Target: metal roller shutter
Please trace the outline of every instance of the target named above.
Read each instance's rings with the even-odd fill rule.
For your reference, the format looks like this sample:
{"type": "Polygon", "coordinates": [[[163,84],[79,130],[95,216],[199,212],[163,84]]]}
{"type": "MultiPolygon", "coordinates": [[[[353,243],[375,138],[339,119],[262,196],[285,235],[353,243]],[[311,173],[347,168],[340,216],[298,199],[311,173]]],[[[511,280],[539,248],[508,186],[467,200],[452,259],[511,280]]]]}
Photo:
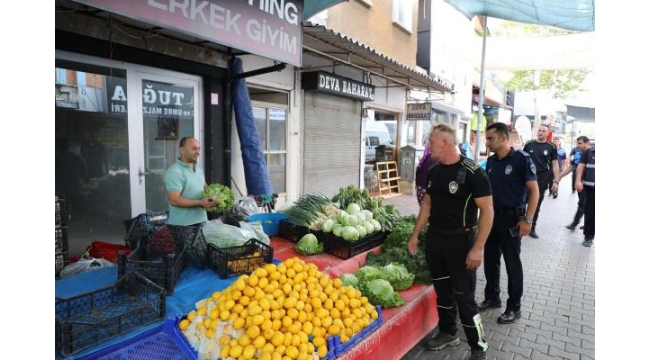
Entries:
{"type": "Polygon", "coordinates": [[[358,187],[360,178],[361,136],[361,102],[336,96],[312,92],[305,92],[304,140],[303,169],[303,188],[304,194],[314,194],[319,193],[330,197],[338,193],[339,188],[352,184],[358,187]]]}

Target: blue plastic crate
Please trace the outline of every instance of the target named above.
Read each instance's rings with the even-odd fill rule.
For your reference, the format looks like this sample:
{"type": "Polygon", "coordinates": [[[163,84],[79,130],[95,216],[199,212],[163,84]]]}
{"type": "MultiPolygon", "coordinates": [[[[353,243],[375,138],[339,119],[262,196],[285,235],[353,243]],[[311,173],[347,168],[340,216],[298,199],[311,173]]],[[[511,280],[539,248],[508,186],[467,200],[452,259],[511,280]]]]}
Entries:
{"type": "Polygon", "coordinates": [[[373,332],[383,324],[383,316],[380,305],[376,305],[376,309],[378,313],[378,317],[365,328],[355,335],[350,338],[346,343],[342,344],[340,341],[340,335],[335,335],[332,340],[334,349],[334,353],[337,358],[342,356],[346,352],[366,338],[373,332]]]}
{"type": "Polygon", "coordinates": [[[192,348],[178,328],[178,324],[180,317],[178,315],[168,319],[162,324],[134,337],[106,348],[79,358],[69,357],[65,360],[135,360],[162,359],[173,360],[196,359],[198,355],[192,348]]]}
{"type": "Polygon", "coordinates": [[[269,236],[273,236],[279,234],[280,221],[288,218],[286,214],[282,213],[258,213],[260,214],[255,214],[248,217],[248,222],[261,222],[264,232],[269,236]]]}

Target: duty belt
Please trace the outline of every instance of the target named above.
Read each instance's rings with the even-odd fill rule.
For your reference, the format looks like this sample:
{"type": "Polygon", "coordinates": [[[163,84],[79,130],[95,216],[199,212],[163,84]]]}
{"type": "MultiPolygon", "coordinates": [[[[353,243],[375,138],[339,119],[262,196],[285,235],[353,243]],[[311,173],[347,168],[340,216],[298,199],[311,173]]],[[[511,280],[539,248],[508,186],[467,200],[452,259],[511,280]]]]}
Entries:
{"type": "Polygon", "coordinates": [[[432,234],[437,235],[444,236],[453,235],[457,235],[466,234],[471,232],[477,229],[477,226],[475,225],[476,226],[458,228],[452,229],[431,229],[432,233],[432,234]]]}

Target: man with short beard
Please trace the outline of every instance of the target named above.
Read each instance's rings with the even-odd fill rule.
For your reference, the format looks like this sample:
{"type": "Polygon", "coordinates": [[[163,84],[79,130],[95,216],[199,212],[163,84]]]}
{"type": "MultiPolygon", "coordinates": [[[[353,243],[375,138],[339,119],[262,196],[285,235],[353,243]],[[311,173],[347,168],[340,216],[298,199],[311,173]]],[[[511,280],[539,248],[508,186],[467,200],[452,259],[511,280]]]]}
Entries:
{"type": "Polygon", "coordinates": [[[542,202],[543,202],[545,190],[548,188],[551,181],[553,182],[551,188],[552,192],[556,192],[559,184],[560,175],[558,161],[558,156],[556,146],[547,140],[551,128],[545,124],[541,124],[537,131],[537,138],[533,140],[529,140],[524,146],[523,151],[529,154],[535,166],[540,195],[529,236],[536,239],[540,237],[536,232],[536,227],[542,202]]]}

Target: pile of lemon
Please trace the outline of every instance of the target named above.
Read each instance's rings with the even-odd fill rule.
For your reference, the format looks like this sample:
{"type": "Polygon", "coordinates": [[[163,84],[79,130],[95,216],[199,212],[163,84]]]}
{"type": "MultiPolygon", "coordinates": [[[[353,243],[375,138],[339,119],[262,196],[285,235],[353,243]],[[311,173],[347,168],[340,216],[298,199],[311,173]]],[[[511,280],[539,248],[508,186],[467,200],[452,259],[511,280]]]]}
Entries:
{"type": "Polygon", "coordinates": [[[317,266],[295,257],[278,264],[266,264],[249,275],[242,275],[227,288],[196,304],[196,309],[189,313],[178,325],[192,346],[199,351],[199,359],[218,359],[307,360],[324,358],[328,352],[327,338],[339,334],[341,343],[346,342],[370,324],[378,315],[377,310],[359,290],[343,285],[339,278],[333,279],[318,270],[317,266]]]}

